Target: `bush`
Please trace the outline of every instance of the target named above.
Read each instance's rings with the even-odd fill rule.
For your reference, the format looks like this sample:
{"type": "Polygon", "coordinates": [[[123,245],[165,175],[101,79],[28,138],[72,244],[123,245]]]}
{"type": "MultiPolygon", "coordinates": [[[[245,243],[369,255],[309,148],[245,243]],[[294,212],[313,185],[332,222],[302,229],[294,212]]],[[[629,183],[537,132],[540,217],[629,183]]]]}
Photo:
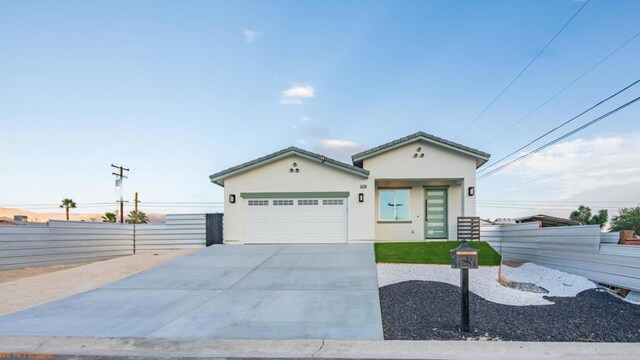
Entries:
{"type": "Polygon", "coordinates": [[[640,234],[640,206],[633,208],[625,208],[619,211],[619,214],[612,218],[612,222],[611,231],[634,230],[636,234],[640,234]]]}

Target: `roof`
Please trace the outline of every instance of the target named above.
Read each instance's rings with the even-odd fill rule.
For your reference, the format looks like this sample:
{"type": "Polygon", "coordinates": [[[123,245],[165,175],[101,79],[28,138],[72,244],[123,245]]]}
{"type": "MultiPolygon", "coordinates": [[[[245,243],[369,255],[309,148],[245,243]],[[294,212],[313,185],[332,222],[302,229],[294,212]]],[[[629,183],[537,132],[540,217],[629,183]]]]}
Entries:
{"type": "Polygon", "coordinates": [[[21,222],[15,221],[9,218],[4,217],[0,217],[0,224],[5,225],[19,225],[23,223],[21,222]]]}
{"type": "Polygon", "coordinates": [[[224,179],[266,164],[272,162],[282,159],[291,155],[297,155],[307,159],[319,162],[340,170],[346,171],[359,176],[368,177],[369,173],[367,170],[329,158],[323,155],[292,146],[273,153],[244,163],[210,175],[210,180],[220,186],[224,186],[224,179]]]}
{"type": "Polygon", "coordinates": [[[533,222],[537,221],[542,222],[542,227],[568,226],[572,226],[581,225],[580,222],[564,218],[556,217],[548,215],[542,214],[534,215],[516,218],[512,219],[519,223],[533,222]]]}
{"type": "Polygon", "coordinates": [[[352,158],[354,165],[362,166],[362,160],[396,148],[418,140],[422,140],[452,149],[472,156],[478,158],[476,168],[478,168],[488,161],[490,154],[436,136],[421,131],[361,152],[352,156],[352,158]]]}

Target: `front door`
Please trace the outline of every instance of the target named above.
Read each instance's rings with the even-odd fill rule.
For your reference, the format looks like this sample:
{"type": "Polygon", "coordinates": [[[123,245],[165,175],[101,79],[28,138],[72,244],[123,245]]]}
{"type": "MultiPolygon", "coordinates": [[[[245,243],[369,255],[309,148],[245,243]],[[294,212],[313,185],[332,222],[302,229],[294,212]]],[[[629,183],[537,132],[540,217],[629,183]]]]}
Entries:
{"type": "Polygon", "coordinates": [[[424,231],[426,239],[445,239],[448,237],[447,226],[447,189],[425,189],[425,218],[424,231]]]}

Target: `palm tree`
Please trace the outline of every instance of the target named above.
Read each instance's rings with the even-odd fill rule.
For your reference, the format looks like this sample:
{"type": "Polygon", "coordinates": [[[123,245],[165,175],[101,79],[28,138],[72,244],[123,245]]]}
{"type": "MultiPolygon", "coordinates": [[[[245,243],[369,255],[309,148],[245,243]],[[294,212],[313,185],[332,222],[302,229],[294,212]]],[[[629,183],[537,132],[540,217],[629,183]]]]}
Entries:
{"type": "Polygon", "coordinates": [[[137,215],[135,211],[130,211],[128,215],[127,214],[127,218],[126,222],[131,224],[134,223],[141,224],[145,224],[149,222],[149,219],[145,213],[141,211],[137,211],[137,215]]]}
{"type": "Polygon", "coordinates": [[[66,220],[69,221],[69,209],[78,207],[77,206],[77,205],[72,199],[68,198],[64,198],[62,201],[61,205],[58,207],[63,208],[64,208],[66,213],[66,220]]]}
{"type": "Polygon", "coordinates": [[[102,217],[102,222],[110,222],[115,223],[117,218],[117,217],[115,212],[105,212],[105,213],[102,217]]]}

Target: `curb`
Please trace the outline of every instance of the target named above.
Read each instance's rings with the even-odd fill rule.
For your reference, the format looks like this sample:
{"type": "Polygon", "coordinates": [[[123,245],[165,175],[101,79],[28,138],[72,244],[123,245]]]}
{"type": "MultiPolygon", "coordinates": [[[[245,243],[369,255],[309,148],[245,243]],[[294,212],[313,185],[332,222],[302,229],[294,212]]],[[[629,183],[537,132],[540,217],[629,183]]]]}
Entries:
{"type": "Polygon", "coordinates": [[[120,357],[133,357],[140,356],[162,358],[178,357],[249,358],[316,358],[349,359],[512,359],[637,359],[640,352],[640,343],[587,343],[472,341],[357,341],[335,340],[262,340],[228,339],[165,339],[143,338],[112,338],[7,336],[0,338],[0,354],[22,353],[37,354],[52,354],[54,358],[59,355],[120,357]]]}

